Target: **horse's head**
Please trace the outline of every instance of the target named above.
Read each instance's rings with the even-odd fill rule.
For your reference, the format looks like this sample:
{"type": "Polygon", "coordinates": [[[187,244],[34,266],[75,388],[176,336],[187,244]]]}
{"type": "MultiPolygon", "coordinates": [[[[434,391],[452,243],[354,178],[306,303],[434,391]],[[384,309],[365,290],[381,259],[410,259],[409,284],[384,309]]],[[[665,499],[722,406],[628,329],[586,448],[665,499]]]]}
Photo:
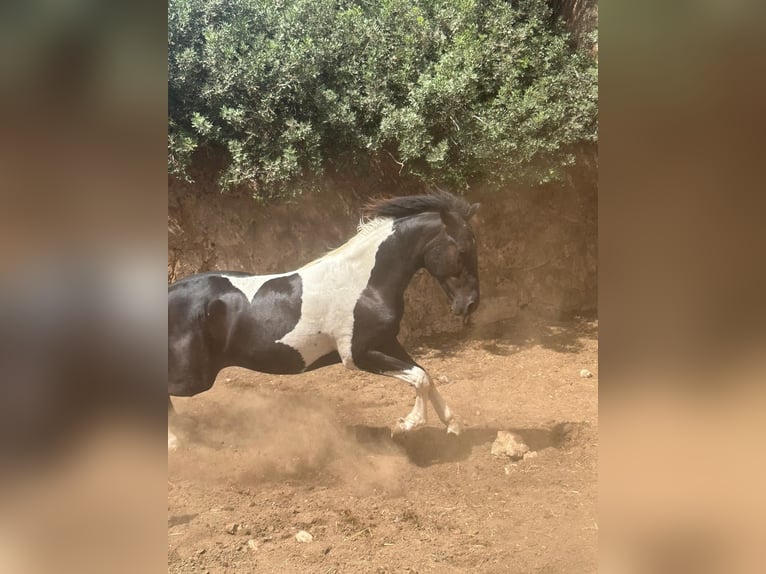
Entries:
{"type": "Polygon", "coordinates": [[[422,195],[396,197],[370,201],[365,208],[368,216],[394,219],[412,223],[422,235],[424,241],[409,241],[409,247],[417,245],[417,267],[423,266],[435,277],[449,297],[453,313],[463,317],[465,323],[478,306],[480,299],[476,242],[469,223],[480,204],[470,204],[463,199],[443,191],[438,191],[422,195]]]}
{"type": "Polygon", "coordinates": [[[480,204],[473,204],[463,213],[449,210],[441,213],[443,227],[426,246],[424,252],[424,265],[430,274],[435,277],[449,298],[453,313],[462,316],[466,323],[470,315],[478,308],[480,297],[477,251],[475,238],[468,221],[475,213],[480,204]]]}

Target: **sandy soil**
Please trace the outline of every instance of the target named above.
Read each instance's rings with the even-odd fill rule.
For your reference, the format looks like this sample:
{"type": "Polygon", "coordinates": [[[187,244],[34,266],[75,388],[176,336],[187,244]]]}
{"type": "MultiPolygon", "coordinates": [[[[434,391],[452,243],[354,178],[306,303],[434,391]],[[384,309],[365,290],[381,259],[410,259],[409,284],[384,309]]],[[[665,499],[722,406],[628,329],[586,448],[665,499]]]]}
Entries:
{"type": "Polygon", "coordinates": [[[389,427],[411,409],[415,393],[401,381],[333,367],[299,376],[272,376],[239,369],[223,370],[211,391],[189,399],[173,399],[181,419],[182,447],[169,455],[168,504],[168,571],[174,573],[314,572],[319,573],[588,573],[597,571],[597,421],[598,417],[597,323],[583,320],[555,325],[527,318],[472,329],[462,341],[431,339],[411,348],[411,352],[436,380],[444,397],[467,426],[461,437],[448,436],[429,405],[429,425],[400,440],[391,440],[389,427]],[[492,457],[489,450],[498,430],[516,430],[538,456],[514,463],[492,457]],[[294,536],[300,529],[311,533],[314,541],[301,544],[294,536]],[[592,379],[579,376],[583,367],[594,373],[592,379]]]}

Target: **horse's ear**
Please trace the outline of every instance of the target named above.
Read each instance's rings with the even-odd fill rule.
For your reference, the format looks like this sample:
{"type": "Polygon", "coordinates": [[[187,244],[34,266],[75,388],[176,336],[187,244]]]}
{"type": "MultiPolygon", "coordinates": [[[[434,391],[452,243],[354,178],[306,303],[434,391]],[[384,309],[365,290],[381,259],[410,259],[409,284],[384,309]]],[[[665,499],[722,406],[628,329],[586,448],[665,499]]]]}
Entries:
{"type": "Polygon", "coordinates": [[[475,216],[478,210],[481,206],[481,204],[479,203],[475,203],[470,206],[466,219],[469,220],[474,216],[475,216]]]}

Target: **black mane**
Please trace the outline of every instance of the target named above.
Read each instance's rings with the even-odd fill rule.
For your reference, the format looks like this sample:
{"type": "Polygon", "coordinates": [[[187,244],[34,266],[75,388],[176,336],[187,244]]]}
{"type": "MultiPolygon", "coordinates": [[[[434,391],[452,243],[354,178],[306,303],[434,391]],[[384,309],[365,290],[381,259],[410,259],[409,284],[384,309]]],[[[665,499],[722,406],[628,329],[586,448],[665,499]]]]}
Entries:
{"type": "Polygon", "coordinates": [[[415,195],[372,200],[365,206],[364,211],[368,217],[387,217],[398,218],[410,216],[425,212],[454,213],[467,220],[471,214],[471,205],[463,199],[444,191],[437,191],[422,195],[415,195]]]}

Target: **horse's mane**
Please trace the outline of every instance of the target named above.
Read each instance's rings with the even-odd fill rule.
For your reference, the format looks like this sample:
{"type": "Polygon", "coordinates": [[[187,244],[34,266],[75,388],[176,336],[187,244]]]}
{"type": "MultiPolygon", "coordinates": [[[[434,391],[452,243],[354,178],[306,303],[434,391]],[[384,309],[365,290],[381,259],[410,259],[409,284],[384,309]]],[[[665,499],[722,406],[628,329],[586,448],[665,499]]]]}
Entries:
{"type": "Polygon", "coordinates": [[[364,214],[370,218],[382,217],[391,218],[398,218],[410,216],[425,212],[454,213],[466,220],[471,216],[471,205],[463,199],[447,192],[440,190],[426,194],[375,199],[367,203],[364,208],[364,214]]]}
{"type": "Polygon", "coordinates": [[[421,195],[381,198],[369,201],[363,208],[363,217],[357,228],[357,234],[339,247],[328,252],[321,257],[304,265],[304,268],[314,264],[345,249],[387,225],[387,220],[405,217],[427,212],[451,213],[467,221],[475,211],[469,203],[463,199],[444,191],[440,190],[421,195]]]}

